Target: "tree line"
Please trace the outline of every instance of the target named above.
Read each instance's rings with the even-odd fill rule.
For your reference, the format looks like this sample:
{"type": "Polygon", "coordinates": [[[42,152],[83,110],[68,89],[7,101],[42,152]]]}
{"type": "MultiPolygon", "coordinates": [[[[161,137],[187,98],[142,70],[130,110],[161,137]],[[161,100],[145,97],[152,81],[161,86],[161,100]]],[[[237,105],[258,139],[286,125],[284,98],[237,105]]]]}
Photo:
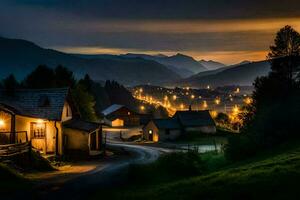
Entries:
{"type": "Polygon", "coordinates": [[[16,80],[15,76],[11,74],[0,82],[0,88],[4,90],[9,95],[14,95],[15,90],[20,89],[36,89],[59,88],[67,87],[70,88],[71,93],[82,118],[89,121],[98,121],[101,117],[101,111],[112,104],[122,104],[131,107],[135,107],[137,103],[128,90],[122,85],[115,81],[106,81],[103,85],[99,82],[93,80],[86,74],[83,79],[76,80],[72,71],[65,67],[60,65],[55,68],[50,68],[45,65],[39,65],[36,69],[29,74],[21,81],[16,80]]]}

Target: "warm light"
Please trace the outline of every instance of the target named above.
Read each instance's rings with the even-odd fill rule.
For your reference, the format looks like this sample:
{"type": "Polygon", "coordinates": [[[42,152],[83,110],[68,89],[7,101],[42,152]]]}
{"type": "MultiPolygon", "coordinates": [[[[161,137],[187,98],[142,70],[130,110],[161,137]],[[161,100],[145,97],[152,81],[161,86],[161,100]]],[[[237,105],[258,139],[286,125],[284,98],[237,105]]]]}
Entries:
{"type": "Polygon", "coordinates": [[[165,96],[164,99],[166,102],[168,100],[168,96],[165,96]]]}
{"type": "Polygon", "coordinates": [[[202,96],[197,97],[200,99],[202,99],[202,96]]]}
{"type": "Polygon", "coordinates": [[[236,104],[233,108],[233,114],[238,114],[239,113],[239,109],[237,105],[236,104]]]}
{"type": "Polygon", "coordinates": [[[215,104],[219,105],[221,101],[218,97],[216,100],[215,98],[215,104]]]}
{"type": "Polygon", "coordinates": [[[45,121],[41,119],[39,119],[38,118],[37,123],[43,123],[45,121]]]}
{"type": "Polygon", "coordinates": [[[173,95],[173,100],[176,100],[177,98],[177,96],[175,95],[173,95]]]}
{"type": "Polygon", "coordinates": [[[141,94],[143,92],[143,88],[140,88],[139,91],[141,94]]]}
{"type": "Polygon", "coordinates": [[[184,105],[182,103],[180,106],[181,110],[185,109],[184,108],[184,105]]]}
{"type": "Polygon", "coordinates": [[[191,89],[189,88],[191,87],[186,87],[187,90],[191,89]]]}
{"type": "Polygon", "coordinates": [[[207,89],[210,89],[210,85],[207,85],[207,89]]]}
{"type": "Polygon", "coordinates": [[[143,112],[145,109],[145,107],[144,106],[140,106],[140,108],[143,112]]]}
{"type": "Polygon", "coordinates": [[[249,105],[250,104],[252,103],[252,99],[249,97],[248,97],[244,99],[244,102],[249,105]]]}
{"type": "Polygon", "coordinates": [[[6,125],[5,124],[4,120],[0,120],[0,128],[2,128],[6,125]]]}
{"type": "Polygon", "coordinates": [[[191,99],[194,99],[196,97],[193,95],[191,95],[191,99]]]}
{"type": "Polygon", "coordinates": [[[205,110],[208,106],[208,105],[206,101],[203,101],[203,107],[205,110]]]}
{"type": "Polygon", "coordinates": [[[235,93],[239,93],[240,92],[240,88],[237,88],[235,92],[235,93]]]}
{"type": "Polygon", "coordinates": [[[218,113],[216,112],[218,111],[210,111],[210,113],[212,117],[212,118],[216,118],[218,113]]]}

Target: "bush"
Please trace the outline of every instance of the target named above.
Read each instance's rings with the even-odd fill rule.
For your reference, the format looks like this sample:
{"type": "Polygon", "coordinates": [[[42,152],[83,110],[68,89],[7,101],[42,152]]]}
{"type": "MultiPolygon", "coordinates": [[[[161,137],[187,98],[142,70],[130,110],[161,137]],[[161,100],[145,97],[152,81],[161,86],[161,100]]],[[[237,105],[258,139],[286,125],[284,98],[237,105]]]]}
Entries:
{"type": "Polygon", "coordinates": [[[226,144],[224,150],[226,159],[230,160],[231,161],[237,161],[245,159],[251,157],[255,155],[259,148],[257,144],[249,137],[246,135],[239,136],[241,135],[237,136],[232,136],[228,138],[228,144],[226,144]]]}
{"type": "Polygon", "coordinates": [[[131,181],[141,183],[162,182],[168,181],[180,178],[185,178],[193,176],[200,175],[206,170],[205,165],[201,158],[199,154],[195,152],[191,152],[185,153],[179,152],[177,153],[173,153],[165,155],[161,157],[155,162],[151,164],[147,165],[132,165],[129,170],[129,177],[131,181]]]}
{"type": "Polygon", "coordinates": [[[54,169],[51,164],[46,158],[42,157],[39,153],[32,151],[30,156],[27,154],[18,155],[13,158],[12,157],[13,164],[14,164],[19,168],[26,170],[46,171],[50,171],[54,170],[54,169]]]}

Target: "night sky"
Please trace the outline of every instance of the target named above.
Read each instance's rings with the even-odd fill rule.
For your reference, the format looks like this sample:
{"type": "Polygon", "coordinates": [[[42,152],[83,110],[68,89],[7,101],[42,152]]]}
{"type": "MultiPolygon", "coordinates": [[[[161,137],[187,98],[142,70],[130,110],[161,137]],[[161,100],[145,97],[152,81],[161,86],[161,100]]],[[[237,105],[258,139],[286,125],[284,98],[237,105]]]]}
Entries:
{"type": "Polygon", "coordinates": [[[291,25],[300,32],[300,0],[254,0],[250,1],[232,0],[97,0],[0,0],[0,35],[6,37],[27,39],[45,47],[59,49],[67,52],[86,53],[94,54],[99,53],[105,53],[118,54],[130,52],[135,53],[149,53],[153,54],[160,53],[171,55],[178,52],[187,54],[199,59],[213,59],[227,64],[231,64],[246,60],[260,60],[265,58],[269,46],[272,42],[275,34],[278,29],[287,24],[291,25]]]}

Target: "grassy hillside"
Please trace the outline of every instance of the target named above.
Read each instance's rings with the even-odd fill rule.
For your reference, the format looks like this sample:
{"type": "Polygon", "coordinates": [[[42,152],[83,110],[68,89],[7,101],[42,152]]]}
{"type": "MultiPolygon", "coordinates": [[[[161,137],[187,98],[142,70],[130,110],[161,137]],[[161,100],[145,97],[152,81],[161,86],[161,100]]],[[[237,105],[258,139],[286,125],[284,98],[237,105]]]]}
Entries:
{"type": "MultiPolygon", "coordinates": [[[[213,169],[202,175],[190,178],[166,182],[158,182],[153,184],[138,186],[138,184],[117,191],[119,192],[108,191],[110,195],[113,199],[164,199],[240,199],[286,199],[299,197],[300,192],[299,188],[300,172],[300,145],[293,145],[289,144],[275,151],[268,152],[253,159],[238,163],[222,166],[218,169],[213,169]]],[[[210,165],[214,166],[213,161],[210,161],[210,165]]],[[[98,194],[93,198],[98,200],[98,194]]],[[[160,176],[159,172],[156,176],[160,176]]]]}

